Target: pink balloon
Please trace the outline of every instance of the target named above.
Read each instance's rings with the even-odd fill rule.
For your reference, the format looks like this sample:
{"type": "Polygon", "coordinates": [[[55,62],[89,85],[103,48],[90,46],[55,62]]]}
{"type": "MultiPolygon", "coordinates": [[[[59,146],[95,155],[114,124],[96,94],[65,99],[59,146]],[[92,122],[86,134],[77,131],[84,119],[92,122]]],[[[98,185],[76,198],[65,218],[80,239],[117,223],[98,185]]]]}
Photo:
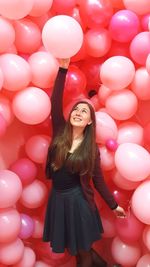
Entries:
{"type": "Polygon", "coordinates": [[[36,261],[35,266],[36,267],[53,267],[53,266],[42,261],[36,261]]]}
{"type": "Polygon", "coordinates": [[[0,242],[2,243],[6,243],[14,241],[17,238],[20,231],[21,222],[20,218],[20,214],[15,210],[16,209],[10,208],[8,209],[1,209],[0,212],[0,230],[1,228],[0,235],[0,242]]]}
{"type": "Polygon", "coordinates": [[[150,56],[149,54],[146,60],[146,69],[149,74],[150,74],[150,56]]]}
{"type": "Polygon", "coordinates": [[[47,190],[46,185],[42,182],[38,180],[36,180],[32,183],[26,186],[23,190],[21,197],[21,202],[24,206],[28,208],[33,209],[40,207],[43,205],[46,199],[47,194],[47,190]]]}
{"type": "Polygon", "coordinates": [[[131,201],[132,209],[136,217],[142,222],[146,224],[150,224],[150,215],[149,211],[150,201],[150,181],[148,180],[140,184],[134,192],[132,198],[132,203],[131,201]]]}
{"type": "Polygon", "coordinates": [[[106,171],[111,170],[115,167],[114,157],[113,153],[111,153],[105,146],[101,146],[103,147],[100,147],[101,163],[101,167],[102,165],[103,170],[108,170],[106,171]]]}
{"type": "Polygon", "coordinates": [[[107,111],[114,119],[121,120],[125,120],[131,118],[136,112],[138,107],[138,103],[137,99],[135,95],[132,91],[127,89],[123,89],[123,90],[113,92],[107,99],[106,102],[106,107],[107,111]]]}
{"type": "Polygon", "coordinates": [[[149,267],[150,259],[150,254],[146,254],[142,256],[138,261],[136,267],[149,267]]]}
{"type": "Polygon", "coordinates": [[[51,106],[50,100],[48,96],[44,91],[39,88],[35,87],[27,87],[27,88],[19,92],[14,96],[12,104],[13,111],[17,118],[24,123],[33,125],[36,124],[43,122],[49,115],[50,114],[51,106]]]}
{"type": "Polygon", "coordinates": [[[149,29],[150,13],[143,15],[141,19],[141,25],[143,29],[143,31],[148,31],[149,29]]]}
{"type": "Polygon", "coordinates": [[[28,140],[25,145],[25,149],[27,154],[30,159],[37,163],[43,163],[45,161],[47,154],[48,147],[50,143],[50,139],[49,136],[45,135],[35,135],[28,139],[28,140]]]}
{"type": "Polygon", "coordinates": [[[123,9],[125,10],[120,10],[113,15],[110,21],[109,28],[110,33],[113,39],[119,42],[126,42],[124,43],[131,41],[134,36],[138,33],[140,24],[138,16],[133,12],[129,10],[127,10],[123,9]]]}
{"type": "Polygon", "coordinates": [[[1,2],[0,0],[0,5],[1,15],[7,18],[16,20],[24,17],[29,14],[33,6],[34,0],[22,0],[20,3],[20,0],[13,0],[13,2],[10,0],[2,0],[1,2]]]}
{"type": "Polygon", "coordinates": [[[47,11],[49,11],[52,5],[53,1],[54,0],[34,0],[33,6],[29,14],[30,16],[37,17],[44,15],[47,11]]]}
{"type": "Polygon", "coordinates": [[[44,222],[42,221],[38,218],[37,217],[33,217],[34,223],[34,229],[32,235],[33,238],[42,238],[43,234],[44,226],[44,222]]]}
{"type": "Polygon", "coordinates": [[[52,87],[55,78],[58,70],[58,63],[56,60],[50,53],[46,52],[35,52],[37,53],[33,53],[29,58],[28,61],[31,68],[32,78],[32,83],[36,86],[42,88],[48,88],[52,87]]]}
{"type": "Polygon", "coordinates": [[[150,32],[146,31],[145,32],[141,32],[135,36],[132,40],[130,44],[130,54],[132,59],[137,63],[141,65],[145,65],[148,54],[149,56],[150,50],[150,32]]]}
{"type": "Polygon", "coordinates": [[[138,98],[138,99],[143,100],[150,100],[150,89],[149,91],[150,85],[150,76],[146,68],[144,67],[142,67],[136,70],[134,78],[132,82],[131,87],[132,90],[138,98]]]}
{"type": "Polygon", "coordinates": [[[22,186],[21,182],[19,178],[16,174],[11,171],[7,170],[0,170],[0,208],[7,208],[12,206],[17,202],[21,195],[22,191],[22,186]]]}
{"type": "Polygon", "coordinates": [[[63,15],[58,15],[53,17],[47,21],[43,28],[42,35],[42,37],[43,43],[46,49],[50,52],[56,57],[61,58],[68,58],[74,55],[78,52],[81,47],[83,40],[83,33],[81,28],[79,24],[76,20],[71,17],[63,15]]]}
{"type": "Polygon", "coordinates": [[[112,243],[112,253],[113,257],[117,263],[121,264],[125,266],[136,266],[136,264],[139,259],[141,255],[141,249],[139,245],[139,243],[129,244],[125,243],[120,239],[117,237],[115,237],[112,243]]]}
{"type": "Polygon", "coordinates": [[[26,214],[21,213],[20,215],[21,219],[21,225],[20,229],[19,236],[21,239],[27,239],[32,236],[32,234],[34,230],[34,221],[31,217],[26,214]]]}
{"type": "Polygon", "coordinates": [[[118,134],[117,141],[119,144],[124,143],[135,143],[141,145],[143,144],[144,133],[143,128],[141,125],[135,122],[129,121],[130,122],[126,122],[119,124],[118,130],[118,134]]]}
{"type": "Polygon", "coordinates": [[[105,144],[106,140],[110,138],[111,139],[116,139],[117,135],[117,126],[114,120],[105,112],[104,112],[99,111],[95,113],[96,117],[96,139],[98,143],[100,143],[105,144]]]}
{"type": "Polygon", "coordinates": [[[0,90],[1,90],[3,85],[4,79],[2,70],[0,68],[0,90]]]}
{"type": "Polygon", "coordinates": [[[105,106],[106,101],[108,97],[112,92],[112,90],[111,89],[107,87],[102,84],[99,89],[98,92],[98,96],[100,104],[104,105],[105,106]]]}
{"type": "Polygon", "coordinates": [[[0,37],[1,41],[0,46],[0,53],[6,52],[9,47],[11,47],[11,44],[12,46],[15,40],[15,31],[12,25],[8,20],[1,17],[0,20],[0,29],[3,29],[0,32],[0,37]]]}
{"type": "Polygon", "coordinates": [[[123,242],[127,243],[131,243],[131,244],[139,240],[142,236],[144,226],[130,211],[127,215],[127,217],[123,219],[122,218],[118,218],[116,221],[116,231],[118,236],[123,242]]]}
{"type": "Polygon", "coordinates": [[[150,226],[149,225],[145,227],[143,233],[143,241],[145,245],[148,249],[149,251],[150,249],[150,226]]]}
{"type": "Polygon", "coordinates": [[[131,143],[124,143],[119,146],[115,154],[115,163],[117,168],[121,175],[129,180],[134,181],[141,181],[148,177],[148,176],[150,173],[150,155],[147,150],[143,147],[137,144],[131,143]]]}
{"type": "Polygon", "coordinates": [[[0,246],[0,255],[1,263],[6,265],[6,266],[15,264],[19,262],[22,259],[24,251],[24,245],[22,241],[19,238],[14,241],[10,243],[2,244],[0,246]]]}
{"type": "Polygon", "coordinates": [[[41,43],[41,33],[39,28],[33,21],[28,18],[23,18],[25,19],[17,20],[14,22],[14,26],[16,35],[15,41],[15,45],[17,49],[20,53],[32,53],[34,52],[40,47],[41,43]]]}
{"type": "Polygon", "coordinates": [[[146,115],[149,114],[150,110],[150,100],[145,101],[147,100],[144,101],[139,101],[138,104],[138,109],[135,115],[136,115],[135,120],[136,118],[137,122],[143,126],[146,126],[147,123],[149,123],[149,116],[146,115]]]}
{"type": "Polygon", "coordinates": [[[116,151],[116,150],[118,146],[117,142],[115,141],[117,140],[111,139],[107,139],[105,144],[108,150],[112,151],[112,152],[116,151]]]}
{"type": "Polygon", "coordinates": [[[59,14],[68,14],[69,11],[73,9],[76,5],[76,0],[71,0],[67,1],[61,0],[56,0],[52,2],[54,3],[53,4],[52,6],[56,13],[59,14]]]}
{"type": "Polygon", "coordinates": [[[7,125],[6,121],[2,115],[0,113],[0,137],[4,135],[6,133],[7,125]]]}
{"type": "Polygon", "coordinates": [[[103,84],[107,87],[114,90],[118,90],[122,89],[126,87],[130,84],[133,79],[135,72],[135,68],[133,63],[129,58],[122,56],[113,56],[106,60],[102,65],[100,71],[100,77],[102,81],[103,84]]]}
{"type": "Polygon", "coordinates": [[[142,0],[142,3],[141,1],[129,0],[123,0],[124,6],[125,4],[126,9],[132,10],[134,12],[139,15],[142,15],[147,13],[150,12],[150,9],[149,0],[142,0]]]}
{"type": "Polygon", "coordinates": [[[132,190],[137,188],[140,183],[141,182],[134,182],[129,180],[125,178],[116,170],[115,170],[112,175],[112,179],[115,185],[122,189],[127,190],[132,190]]]}
{"type": "Polygon", "coordinates": [[[36,178],[37,172],[37,167],[30,159],[26,158],[21,158],[19,159],[13,163],[11,164],[10,169],[10,170],[14,172],[18,175],[20,179],[24,186],[25,185],[26,185],[32,182],[34,182],[32,181],[36,178]]]}
{"type": "Polygon", "coordinates": [[[105,55],[109,50],[111,46],[111,37],[108,31],[108,30],[102,28],[100,29],[89,29],[85,34],[85,48],[88,55],[95,57],[101,57],[105,55]]]}
{"type": "Polygon", "coordinates": [[[0,65],[3,72],[4,78],[4,82],[3,87],[8,90],[13,91],[15,91],[20,90],[24,88],[30,83],[31,79],[31,72],[29,64],[20,56],[13,54],[6,53],[6,54],[1,55],[0,60],[0,65]]]}
{"type": "MultiPolygon", "coordinates": [[[[25,248],[24,246],[24,251],[23,255],[21,259],[14,267],[31,267],[35,266],[36,257],[35,252],[31,248],[26,246],[25,248]]],[[[41,265],[40,267],[42,267],[41,265]]]]}
{"type": "Polygon", "coordinates": [[[113,215],[108,217],[108,213],[106,216],[105,214],[103,215],[102,213],[101,217],[104,231],[103,236],[103,238],[112,238],[116,235],[115,220],[114,216],[113,215]]]}

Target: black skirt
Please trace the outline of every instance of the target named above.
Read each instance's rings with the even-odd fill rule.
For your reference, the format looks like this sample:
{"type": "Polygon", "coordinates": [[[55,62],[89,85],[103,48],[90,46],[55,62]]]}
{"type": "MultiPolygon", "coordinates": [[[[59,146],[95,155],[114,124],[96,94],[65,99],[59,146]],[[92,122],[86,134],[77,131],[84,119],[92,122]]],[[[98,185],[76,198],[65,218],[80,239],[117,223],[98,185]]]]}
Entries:
{"type": "Polygon", "coordinates": [[[43,241],[50,242],[51,247],[53,252],[58,253],[63,253],[67,249],[71,255],[76,255],[79,250],[83,250],[88,251],[91,247],[93,242],[97,240],[101,239],[101,235],[103,231],[102,223],[97,209],[96,210],[92,210],[84,196],[81,186],[78,186],[73,188],[61,191],[57,191],[53,188],[48,201],[45,219],[43,238],[43,241]]]}

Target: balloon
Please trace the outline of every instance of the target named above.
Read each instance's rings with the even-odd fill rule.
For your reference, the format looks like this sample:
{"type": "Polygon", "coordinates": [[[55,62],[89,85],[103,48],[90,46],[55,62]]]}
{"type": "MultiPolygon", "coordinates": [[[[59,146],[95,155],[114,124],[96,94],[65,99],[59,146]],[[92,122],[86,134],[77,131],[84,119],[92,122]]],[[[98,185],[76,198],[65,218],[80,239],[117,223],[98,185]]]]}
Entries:
{"type": "Polygon", "coordinates": [[[100,147],[101,162],[101,166],[103,170],[108,170],[106,171],[111,170],[115,167],[114,159],[114,155],[104,146],[102,147],[100,147]]]}
{"type": "Polygon", "coordinates": [[[31,79],[31,72],[29,64],[20,56],[13,54],[6,53],[0,56],[0,64],[4,77],[4,82],[3,87],[6,89],[11,91],[15,91],[20,90],[26,87],[30,83],[31,79]]]}
{"type": "Polygon", "coordinates": [[[23,190],[21,197],[21,202],[24,206],[28,208],[33,209],[40,207],[43,205],[46,199],[47,194],[47,190],[46,185],[42,182],[38,180],[35,180],[30,184],[26,186],[23,190]]]}
{"type": "Polygon", "coordinates": [[[144,101],[139,101],[138,103],[138,107],[137,111],[135,115],[135,120],[136,118],[137,122],[143,126],[146,126],[147,123],[149,123],[149,116],[146,115],[149,114],[150,110],[150,100],[145,101],[147,100],[144,101]]]}
{"type": "Polygon", "coordinates": [[[35,135],[28,139],[25,145],[25,149],[27,154],[30,159],[37,163],[41,163],[45,162],[45,161],[47,154],[48,148],[50,143],[50,139],[49,136],[45,135],[35,135]]]}
{"type": "Polygon", "coordinates": [[[20,229],[19,236],[21,239],[27,239],[32,236],[32,234],[34,230],[34,221],[31,217],[26,214],[21,213],[20,215],[21,219],[21,225],[20,229]]]}
{"type": "Polygon", "coordinates": [[[98,111],[95,113],[96,117],[96,139],[98,143],[100,143],[105,144],[106,140],[111,139],[116,139],[117,135],[117,126],[114,120],[105,112],[98,111]]]}
{"type": "Polygon", "coordinates": [[[150,259],[150,254],[146,254],[142,256],[138,261],[136,267],[149,267],[150,259]]]}
{"type": "Polygon", "coordinates": [[[150,226],[146,226],[144,229],[143,234],[143,241],[145,245],[148,249],[149,251],[150,249],[150,226]]]}
{"type": "Polygon", "coordinates": [[[4,135],[6,131],[7,127],[6,121],[2,115],[0,113],[0,137],[4,135]]]}
{"type": "Polygon", "coordinates": [[[150,123],[148,123],[144,128],[144,139],[146,144],[150,145],[150,123]]]}
{"type": "Polygon", "coordinates": [[[24,251],[24,245],[22,241],[19,238],[14,241],[10,243],[2,244],[0,246],[0,255],[1,263],[6,265],[6,266],[15,264],[22,259],[24,251]]]}
{"type": "Polygon", "coordinates": [[[114,119],[121,120],[125,120],[131,118],[136,112],[138,107],[138,103],[137,99],[135,95],[132,91],[127,89],[125,89],[118,91],[114,91],[113,93],[109,95],[106,101],[106,107],[107,111],[111,117],[112,116],[114,119]]]}
{"type": "Polygon", "coordinates": [[[100,77],[102,81],[102,82],[105,86],[114,90],[118,90],[122,89],[126,87],[130,84],[133,79],[135,73],[135,69],[134,65],[130,59],[126,57],[122,56],[114,56],[104,61],[104,62],[101,67],[100,72],[100,77]]]}
{"type": "Polygon", "coordinates": [[[141,145],[143,144],[144,133],[143,128],[141,125],[135,122],[131,121],[127,122],[129,121],[119,124],[118,131],[118,136],[117,141],[119,144],[124,143],[135,143],[141,145]]]}
{"type": "Polygon", "coordinates": [[[24,123],[33,125],[36,124],[43,122],[49,115],[51,110],[51,105],[50,100],[48,96],[44,91],[39,88],[35,87],[27,87],[27,88],[19,92],[14,96],[12,104],[13,111],[17,118],[24,123]]]}
{"type": "Polygon", "coordinates": [[[36,261],[35,266],[36,267],[54,267],[52,265],[48,264],[44,263],[46,262],[40,261],[36,261]]]}
{"type": "Polygon", "coordinates": [[[42,37],[43,43],[46,49],[50,52],[56,57],[61,58],[68,58],[76,54],[79,50],[82,44],[83,40],[83,33],[81,28],[79,24],[76,20],[71,17],[63,15],[58,15],[53,17],[47,21],[43,28],[42,35],[42,37]]]}
{"type": "Polygon", "coordinates": [[[150,181],[148,180],[140,184],[134,192],[132,198],[131,206],[134,213],[137,218],[142,222],[146,224],[150,224],[150,215],[148,211],[149,211],[150,199],[150,181]]]}
{"type": "Polygon", "coordinates": [[[136,266],[136,264],[139,259],[141,255],[141,250],[139,244],[135,242],[134,244],[129,244],[125,243],[120,239],[117,237],[116,236],[113,240],[112,245],[112,253],[113,257],[117,263],[127,266],[136,266]]]}
{"type": "Polygon", "coordinates": [[[30,16],[37,17],[44,15],[46,12],[50,10],[51,6],[52,6],[53,0],[45,0],[39,1],[41,0],[34,0],[34,2],[31,10],[29,14],[30,16]]]}
{"type": "Polygon", "coordinates": [[[125,178],[116,170],[113,171],[112,180],[116,186],[117,185],[120,188],[126,190],[132,190],[137,188],[137,186],[141,183],[139,182],[134,182],[129,180],[125,178]]]}
{"type": "Polygon", "coordinates": [[[142,3],[141,1],[129,0],[123,0],[124,6],[125,4],[126,9],[132,10],[134,12],[139,15],[142,15],[147,13],[150,12],[150,9],[149,0],[142,0],[142,3]]]}
{"type": "Polygon", "coordinates": [[[39,219],[40,218],[35,217],[31,218],[34,220],[34,227],[32,235],[33,238],[42,238],[43,234],[44,226],[44,222],[39,219]]]}
{"type": "Polygon", "coordinates": [[[7,170],[0,170],[0,204],[0,208],[7,208],[12,206],[17,202],[21,195],[22,191],[22,186],[21,182],[19,178],[16,174],[11,171],[7,170]]]}
{"type": "Polygon", "coordinates": [[[21,0],[23,1],[17,0],[1,0],[0,3],[0,11],[1,15],[7,18],[11,19],[18,20],[28,15],[31,10],[33,6],[34,0],[21,0]]]}
{"type": "Polygon", "coordinates": [[[148,73],[146,68],[142,67],[138,69],[137,68],[135,75],[135,76],[131,84],[131,88],[132,90],[135,94],[140,100],[150,100],[150,94],[149,90],[150,84],[150,77],[149,73],[148,73]]]}
{"type": "Polygon", "coordinates": [[[148,176],[150,173],[150,155],[147,150],[143,147],[137,144],[131,143],[123,143],[125,144],[121,144],[116,151],[115,156],[115,161],[116,167],[122,176],[123,176],[129,180],[134,181],[141,181],[148,177],[148,176]]]}
{"type": "Polygon", "coordinates": [[[37,172],[37,167],[30,159],[26,158],[21,158],[19,159],[13,163],[11,164],[10,169],[12,171],[16,173],[19,177],[23,185],[30,184],[28,183],[34,182],[32,181],[36,178],[37,172]]]}
{"type": "Polygon", "coordinates": [[[110,21],[109,28],[110,33],[112,38],[117,41],[120,42],[126,42],[124,43],[131,41],[136,34],[138,33],[140,24],[139,23],[139,19],[137,15],[133,12],[129,10],[127,10],[123,9],[125,10],[120,10],[113,15],[110,21]]]}
{"type": "Polygon", "coordinates": [[[89,0],[85,1],[80,1],[79,8],[81,18],[86,26],[90,28],[98,28],[107,26],[111,17],[113,13],[113,9],[112,6],[111,1],[107,0],[89,0]]]}
{"type": "Polygon", "coordinates": [[[57,13],[58,14],[66,14],[76,6],[76,0],[62,1],[64,0],[56,0],[54,1],[53,2],[53,6],[52,6],[57,13]]]}
{"type": "Polygon", "coordinates": [[[111,89],[107,87],[102,84],[99,89],[98,92],[98,96],[100,104],[104,105],[105,106],[106,101],[109,95],[111,94],[112,90],[111,89]]]}
{"type": "Polygon", "coordinates": [[[118,236],[123,242],[128,243],[133,243],[137,241],[141,238],[143,231],[144,226],[133,214],[129,212],[127,215],[127,217],[123,219],[121,218],[117,218],[116,223],[116,231],[118,236]]]}
{"type": "Polygon", "coordinates": [[[1,41],[0,46],[0,53],[6,52],[8,48],[9,49],[12,46],[15,40],[15,31],[12,25],[8,20],[1,17],[0,20],[0,29],[3,29],[0,32],[0,37],[1,41]]]}
{"type": "Polygon", "coordinates": [[[18,20],[14,22],[14,26],[16,34],[15,43],[15,45],[18,51],[22,53],[32,53],[34,52],[40,47],[41,43],[41,33],[39,28],[33,21],[28,18],[23,18],[25,19],[18,20]]]}
{"type": "Polygon", "coordinates": [[[149,54],[146,60],[146,69],[149,74],[150,74],[150,54],[149,54]]]}
{"type": "Polygon", "coordinates": [[[115,141],[117,140],[111,139],[107,139],[106,142],[106,144],[105,144],[108,150],[112,151],[112,152],[116,151],[116,150],[118,146],[117,142],[115,141]]]}
{"type": "Polygon", "coordinates": [[[7,208],[9,209],[1,209],[0,212],[0,230],[1,228],[0,235],[0,242],[3,243],[8,243],[14,241],[18,236],[20,230],[21,222],[20,215],[16,210],[12,208],[7,208]]]}
{"type": "Polygon", "coordinates": [[[42,52],[37,52],[32,54],[28,59],[29,64],[31,68],[32,78],[32,83],[36,86],[42,88],[50,88],[54,84],[54,80],[56,77],[58,70],[58,63],[54,57],[49,53],[48,52],[40,51],[42,52]]]}
{"type": "Polygon", "coordinates": [[[130,51],[131,58],[137,63],[141,65],[145,65],[147,57],[150,52],[150,32],[146,31],[145,32],[141,32],[134,37],[131,42],[129,47],[130,51]]]}
{"type": "MultiPolygon", "coordinates": [[[[34,250],[29,247],[25,246],[24,248],[24,252],[22,257],[21,260],[13,267],[31,267],[35,266],[36,256],[34,250]]],[[[41,265],[40,267],[42,267],[41,265]]]]}
{"type": "Polygon", "coordinates": [[[148,26],[150,18],[150,13],[143,15],[141,19],[141,25],[143,29],[143,31],[147,31],[150,29],[148,28],[149,24],[148,26]]]}
{"type": "Polygon", "coordinates": [[[85,45],[86,53],[91,56],[96,57],[101,57],[105,55],[109,50],[111,46],[111,37],[108,30],[101,28],[103,29],[89,29],[85,34],[85,45]]]}

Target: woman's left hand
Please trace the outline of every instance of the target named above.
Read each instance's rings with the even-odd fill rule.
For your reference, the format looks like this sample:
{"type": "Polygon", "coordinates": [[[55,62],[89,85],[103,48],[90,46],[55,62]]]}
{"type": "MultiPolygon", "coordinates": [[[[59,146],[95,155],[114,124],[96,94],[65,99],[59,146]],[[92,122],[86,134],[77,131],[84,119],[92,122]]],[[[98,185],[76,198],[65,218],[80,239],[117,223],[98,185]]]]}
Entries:
{"type": "Polygon", "coordinates": [[[126,213],[124,209],[122,207],[118,206],[117,207],[117,208],[113,210],[117,217],[121,218],[125,218],[126,217],[126,213]]]}

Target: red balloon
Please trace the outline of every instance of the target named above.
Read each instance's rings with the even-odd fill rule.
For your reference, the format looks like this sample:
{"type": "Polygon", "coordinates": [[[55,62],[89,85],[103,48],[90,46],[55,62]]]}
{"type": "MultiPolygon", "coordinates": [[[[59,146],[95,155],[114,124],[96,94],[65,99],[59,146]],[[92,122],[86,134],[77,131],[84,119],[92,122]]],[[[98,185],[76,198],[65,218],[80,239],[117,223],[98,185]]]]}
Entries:
{"type": "Polygon", "coordinates": [[[113,13],[113,8],[110,0],[87,0],[85,1],[80,1],[80,4],[79,9],[81,18],[83,21],[83,22],[87,27],[92,28],[103,26],[107,26],[111,17],[113,13]]]}

